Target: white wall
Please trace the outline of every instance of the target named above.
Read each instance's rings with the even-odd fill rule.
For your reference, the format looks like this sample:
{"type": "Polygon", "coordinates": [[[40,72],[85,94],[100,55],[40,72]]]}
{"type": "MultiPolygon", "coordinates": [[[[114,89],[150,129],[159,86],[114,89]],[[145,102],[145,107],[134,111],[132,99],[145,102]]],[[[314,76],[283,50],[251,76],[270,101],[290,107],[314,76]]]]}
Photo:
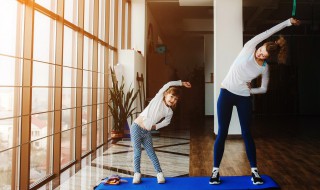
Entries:
{"type": "MultiPolygon", "coordinates": [[[[218,130],[217,111],[216,112],[217,99],[219,95],[222,81],[226,75],[231,65],[243,46],[243,38],[242,15],[242,0],[215,0],[214,3],[214,61],[214,99],[215,112],[214,127],[215,125],[214,131],[217,135],[218,130]]],[[[238,115],[235,108],[234,108],[231,121],[230,123],[229,134],[241,134],[240,126],[239,124],[238,115]]]]}
{"type": "MultiPolygon", "coordinates": [[[[124,77],[125,87],[125,91],[126,93],[129,89],[129,87],[131,87],[130,89],[134,89],[134,93],[135,92],[139,89],[138,83],[136,79],[138,71],[140,77],[142,73],[144,77],[144,92],[147,92],[146,91],[146,76],[145,69],[146,69],[144,57],[136,51],[134,50],[120,50],[119,53],[119,64],[121,65],[122,69],[122,74],[124,77]]],[[[142,102],[140,102],[139,95],[132,106],[137,108],[134,112],[136,112],[140,113],[144,107],[144,105],[143,94],[141,94],[142,102]],[[142,104],[142,108],[141,110],[141,106],[142,104]]],[[[131,122],[129,117],[128,121],[129,123],[133,123],[131,122]]],[[[143,92],[142,90],[141,93],[143,93],[143,92]]]]}
{"type": "Polygon", "coordinates": [[[146,21],[146,1],[144,0],[131,0],[132,8],[132,18],[131,16],[132,21],[131,26],[132,27],[131,32],[131,40],[132,48],[134,48],[136,50],[141,51],[142,55],[145,56],[145,39],[146,29],[145,25],[146,21]]]}
{"type": "Polygon", "coordinates": [[[205,115],[207,116],[214,115],[214,91],[213,84],[211,80],[211,73],[213,73],[213,57],[214,59],[213,50],[213,35],[205,35],[204,38],[204,61],[205,89],[205,115]]]}

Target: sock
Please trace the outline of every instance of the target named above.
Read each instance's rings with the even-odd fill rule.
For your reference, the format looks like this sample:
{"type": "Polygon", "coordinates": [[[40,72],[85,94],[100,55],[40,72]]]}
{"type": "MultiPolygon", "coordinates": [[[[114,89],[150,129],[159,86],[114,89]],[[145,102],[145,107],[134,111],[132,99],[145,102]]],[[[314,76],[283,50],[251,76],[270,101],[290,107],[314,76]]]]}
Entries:
{"type": "Polygon", "coordinates": [[[218,171],[219,173],[219,168],[215,167],[213,167],[212,172],[214,171],[218,171]]]}
{"type": "Polygon", "coordinates": [[[252,167],[251,170],[251,172],[258,172],[258,169],[256,167],[252,167]]]}

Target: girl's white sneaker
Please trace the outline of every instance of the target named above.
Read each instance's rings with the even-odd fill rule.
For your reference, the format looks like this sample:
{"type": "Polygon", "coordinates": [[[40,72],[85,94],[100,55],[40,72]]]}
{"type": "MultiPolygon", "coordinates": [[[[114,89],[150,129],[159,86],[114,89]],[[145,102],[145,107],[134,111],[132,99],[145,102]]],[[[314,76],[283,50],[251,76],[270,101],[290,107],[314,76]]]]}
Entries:
{"type": "Polygon", "coordinates": [[[158,183],[165,183],[165,179],[163,173],[161,172],[160,171],[157,175],[157,179],[158,183]]]}
{"type": "Polygon", "coordinates": [[[139,173],[134,173],[133,179],[132,183],[135,184],[139,184],[141,181],[141,174],[139,173]]]}

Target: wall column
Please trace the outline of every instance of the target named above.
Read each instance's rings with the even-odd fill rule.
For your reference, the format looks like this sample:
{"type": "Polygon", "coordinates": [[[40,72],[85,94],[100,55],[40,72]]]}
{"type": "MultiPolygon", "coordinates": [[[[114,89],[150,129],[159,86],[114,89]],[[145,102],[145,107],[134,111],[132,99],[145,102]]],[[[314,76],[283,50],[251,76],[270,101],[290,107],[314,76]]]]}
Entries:
{"type": "Polygon", "coordinates": [[[131,0],[131,5],[132,5],[131,9],[131,13],[135,16],[131,16],[131,46],[134,50],[141,51],[142,55],[145,56],[145,42],[146,26],[145,28],[146,22],[146,0],[131,0]]]}
{"type": "MultiPolygon", "coordinates": [[[[217,101],[220,91],[222,81],[226,75],[231,65],[243,46],[243,36],[242,13],[242,0],[215,0],[214,3],[214,82],[214,124],[214,131],[216,135],[218,131],[217,110],[217,101]]],[[[232,117],[230,124],[229,133],[235,135],[241,134],[240,126],[237,112],[234,106],[232,117]]]]}

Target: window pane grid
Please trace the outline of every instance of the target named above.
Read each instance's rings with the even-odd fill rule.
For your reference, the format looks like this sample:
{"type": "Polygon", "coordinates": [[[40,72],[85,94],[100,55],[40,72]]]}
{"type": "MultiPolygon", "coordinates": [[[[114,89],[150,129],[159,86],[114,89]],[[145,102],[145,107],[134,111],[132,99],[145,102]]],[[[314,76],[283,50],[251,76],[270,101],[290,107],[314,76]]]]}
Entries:
{"type": "MultiPolygon", "coordinates": [[[[17,162],[11,159],[20,152],[20,144],[16,142],[20,139],[21,113],[22,104],[30,103],[31,107],[30,118],[30,141],[24,142],[30,145],[30,176],[29,183],[31,188],[37,182],[53,173],[53,140],[55,136],[53,125],[55,109],[54,104],[56,99],[61,100],[62,106],[57,108],[62,111],[61,124],[61,148],[61,169],[75,159],[75,132],[78,127],[82,127],[82,156],[91,150],[91,132],[93,107],[92,96],[93,89],[97,91],[98,101],[93,103],[97,105],[97,145],[103,144],[103,114],[105,106],[104,97],[106,90],[104,79],[109,75],[104,73],[104,67],[106,54],[110,49],[115,50],[115,48],[106,43],[106,23],[105,19],[109,19],[109,10],[105,11],[108,0],[99,0],[99,21],[98,36],[93,36],[93,25],[94,1],[84,0],[84,15],[84,30],[78,27],[78,0],[64,0],[64,14],[65,24],[62,36],[63,40],[63,53],[62,72],[59,74],[60,68],[55,68],[56,52],[56,42],[62,39],[55,39],[60,35],[56,35],[56,21],[61,22],[57,13],[57,0],[35,0],[34,12],[32,41],[26,46],[33,47],[31,59],[23,58],[24,40],[24,5],[25,1],[3,1],[0,8],[0,26],[4,26],[0,31],[0,151],[1,159],[6,154],[6,163],[10,163],[6,171],[9,175],[5,182],[9,189],[13,183],[9,180],[14,180],[11,175],[12,169],[11,165],[17,162]],[[30,102],[22,102],[22,69],[30,67],[22,67],[24,62],[32,64],[30,77],[31,82],[23,87],[31,87],[30,102]],[[76,110],[80,105],[75,104],[77,88],[82,88],[83,98],[81,106],[82,110],[82,116],[81,126],[76,126],[76,110]],[[83,59],[82,68],[78,68],[78,33],[84,33],[83,50],[83,59]],[[98,41],[98,71],[93,71],[93,45],[93,39],[98,41]],[[83,73],[81,85],[77,86],[77,74],[79,70],[83,73]],[[61,98],[55,94],[56,89],[61,89],[61,98]],[[97,76],[97,84],[92,84],[93,76],[97,76]],[[62,87],[54,82],[62,79],[62,87]]],[[[113,54],[110,59],[113,60],[113,54]]],[[[1,182],[0,187],[3,187],[1,182]]]]}

